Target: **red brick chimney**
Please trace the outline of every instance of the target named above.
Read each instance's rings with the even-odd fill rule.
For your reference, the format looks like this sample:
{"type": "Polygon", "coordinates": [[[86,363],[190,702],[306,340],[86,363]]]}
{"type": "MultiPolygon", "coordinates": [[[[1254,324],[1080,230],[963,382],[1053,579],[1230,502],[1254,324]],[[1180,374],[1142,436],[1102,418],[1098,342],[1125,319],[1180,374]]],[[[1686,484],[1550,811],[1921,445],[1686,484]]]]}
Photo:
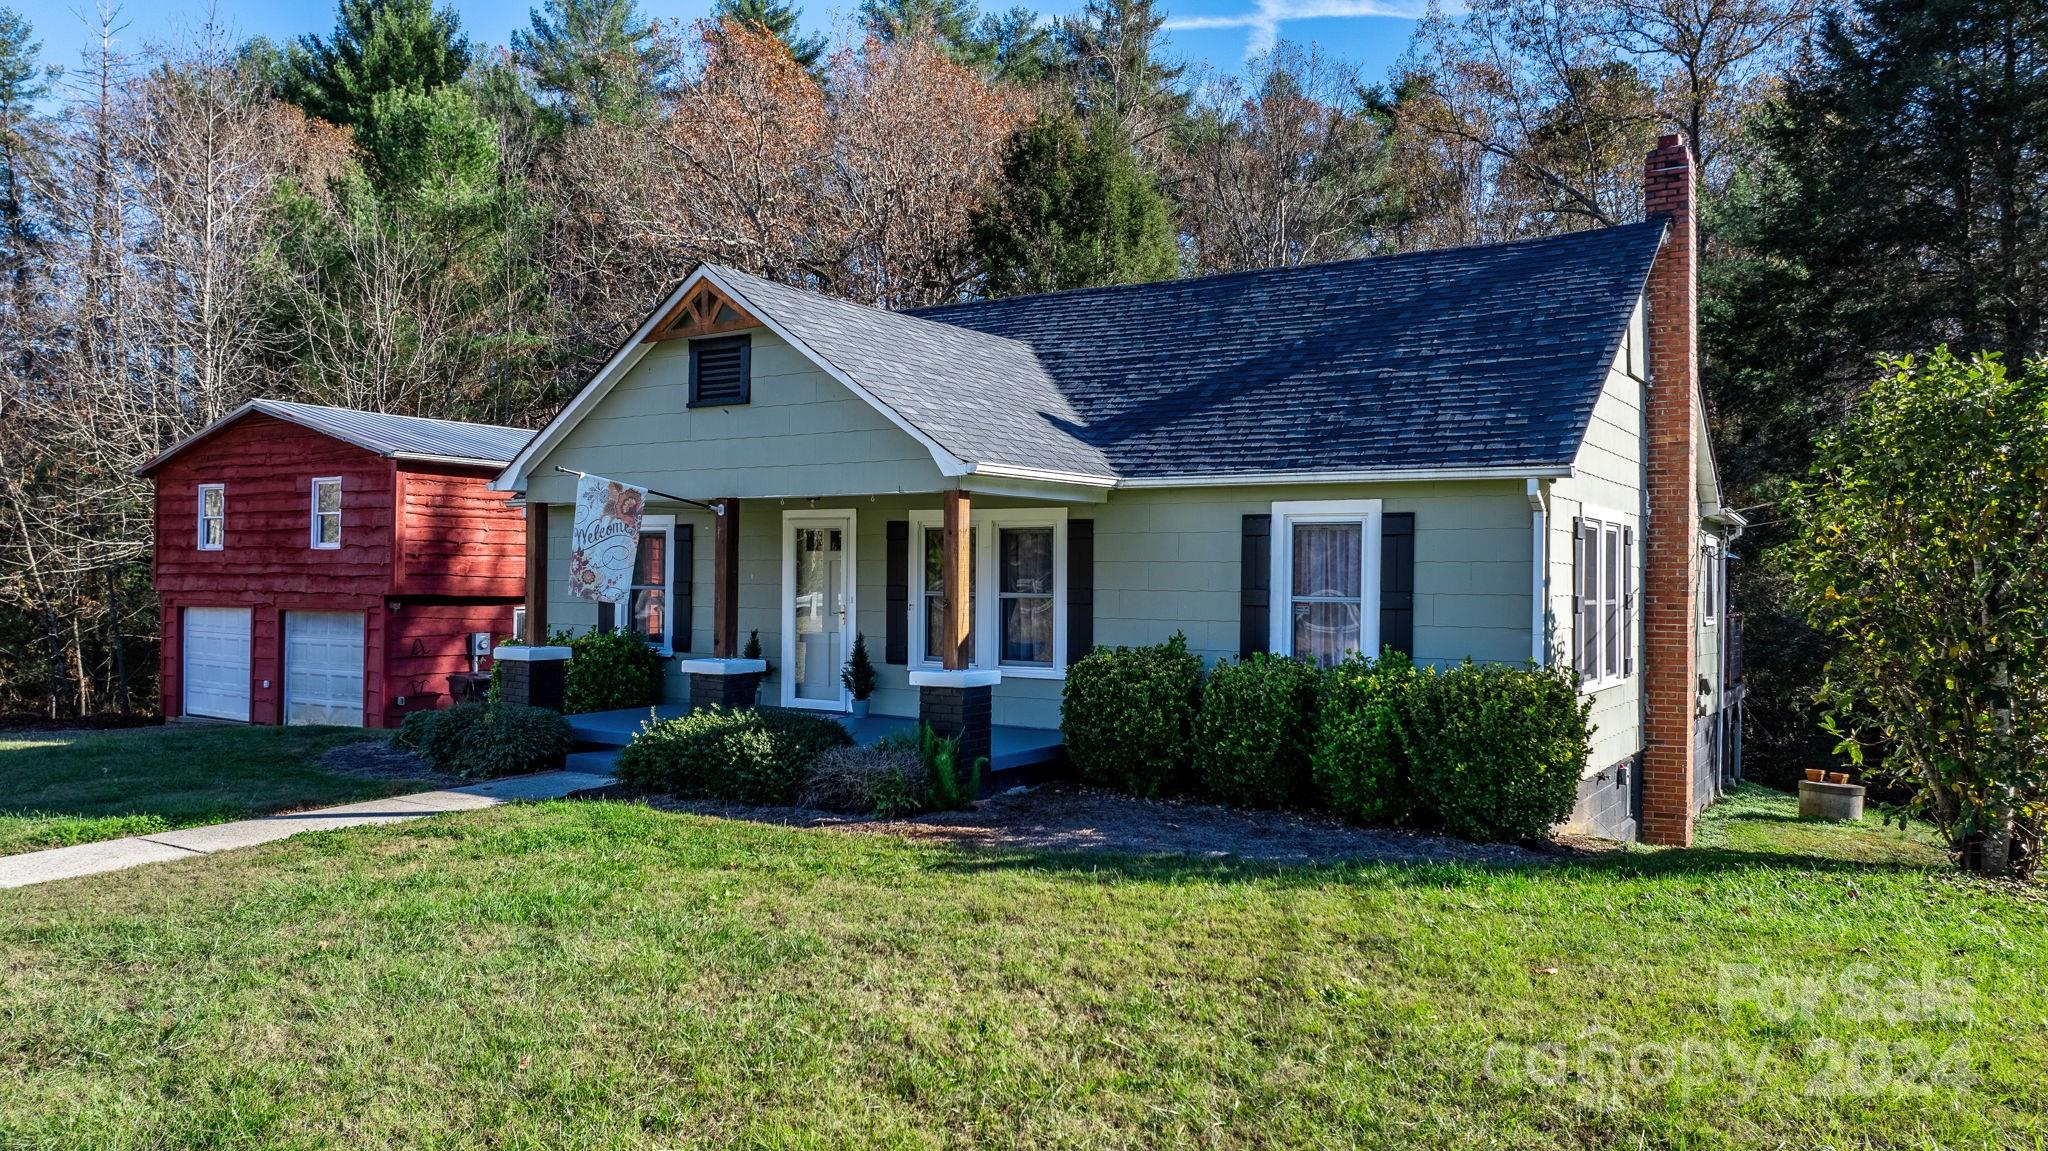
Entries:
{"type": "Polygon", "coordinates": [[[1649,843],[1682,846],[1692,842],[1694,809],[1696,557],[1699,526],[1696,481],[1695,425],[1698,417],[1695,175],[1690,152],[1681,134],[1663,135],[1645,162],[1645,192],[1647,217],[1665,219],[1670,227],[1648,278],[1647,513],[1645,528],[1644,635],[1645,746],[1642,770],[1641,837],[1649,843]]]}

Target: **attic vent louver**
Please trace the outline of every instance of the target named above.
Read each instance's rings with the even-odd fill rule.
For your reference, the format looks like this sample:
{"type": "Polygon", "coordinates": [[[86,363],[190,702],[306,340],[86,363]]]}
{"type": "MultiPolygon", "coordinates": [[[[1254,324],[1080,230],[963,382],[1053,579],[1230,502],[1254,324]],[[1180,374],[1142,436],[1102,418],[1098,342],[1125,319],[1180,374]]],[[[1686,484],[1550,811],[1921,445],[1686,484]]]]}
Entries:
{"type": "Polygon", "coordinates": [[[690,407],[747,404],[750,399],[750,338],[746,336],[692,340],[690,347],[690,407]]]}

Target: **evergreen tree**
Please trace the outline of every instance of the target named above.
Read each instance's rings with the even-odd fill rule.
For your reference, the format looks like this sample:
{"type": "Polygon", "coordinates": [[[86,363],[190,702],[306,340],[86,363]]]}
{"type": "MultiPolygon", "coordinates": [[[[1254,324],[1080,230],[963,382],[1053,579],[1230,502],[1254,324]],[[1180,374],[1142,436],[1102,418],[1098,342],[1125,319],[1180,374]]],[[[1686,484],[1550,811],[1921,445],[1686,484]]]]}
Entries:
{"type": "Polygon", "coordinates": [[[865,30],[885,42],[909,35],[928,34],[961,63],[979,63],[983,52],[974,32],[980,13],[974,0],[861,0],[860,21],[865,30]]]}
{"type": "Polygon", "coordinates": [[[290,48],[279,95],[318,117],[337,124],[358,125],[368,114],[375,97],[395,90],[424,93],[461,80],[473,57],[471,42],[461,33],[457,14],[450,8],[434,9],[432,0],[341,0],[336,27],[330,40],[309,33],[290,48]]]}
{"type": "Polygon", "coordinates": [[[545,0],[544,8],[530,11],[530,29],[513,31],[510,46],[543,95],[569,124],[586,124],[601,120],[624,122],[645,110],[672,82],[676,60],[641,13],[635,0],[545,0]]]}
{"type": "Polygon", "coordinates": [[[796,31],[802,10],[780,0],[716,0],[714,15],[764,29],[783,42],[796,62],[806,70],[816,72],[824,58],[828,43],[823,35],[799,36],[796,31]]]}
{"type": "MultiPolygon", "coordinates": [[[[2041,66],[2048,12],[2037,0],[1868,0],[1852,12],[1830,14],[1780,94],[1751,119],[1747,133],[1756,152],[1709,211],[1702,314],[1703,384],[1716,429],[1724,480],[1739,505],[1779,504],[1788,481],[1806,473],[1821,433],[1842,423],[1884,353],[1924,352],[1944,342],[1960,353],[1999,351],[2013,365],[2042,352],[2048,305],[2048,221],[2039,209],[2048,196],[2048,70],[2041,66]]],[[[1809,705],[1830,647],[1789,609],[1782,567],[1770,559],[1740,569],[1733,589],[1745,613],[1748,757],[1754,777],[1788,782],[1830,748],[1809,705]]],[[[1784,537],[1783,516],[1767,515],[1752,530],[1750,552],[1768,557],[1784,537]]]]}
{"type": "Polygon", "coordinates": [[[1178,258],[1168,202],[1137,163],[1129,146],[1111,122],[1097,121],[1086,131],[1072,118],[1053,115],[1019,129],[1006,146],[1000,183],[975,214],[970,244],[985,276],[985,291],[990,297],[1157,280],[1175,275],[1178,258]]]}
{"type": "Polygon", "coordinates": [[[1081,13],[1060,23],[1061,57],[1065,60],[1076,113],[1084,119],[1112,118],[1129,138],[1142,142],[1171,127],[1185,112],[1189,97],[1178,87],[1185,68],[1159,59],[1156,48],[1166,19],[1149,0],[1088,0],[1081,13]]]}
{"type": "Polygon", "coordinates": [[[33,283],[48,256],[48,244],[37,203],[49,165],[52,143],[47,122],[37,108],[37,102],[47,96],[58,71],[39,64],[39,46],[27,21],[11,9],[0,6],[0,285],[8,293],[0,308],[10,318],[9,341],[23,358],[29,354],[25,335],[33,283]]]}

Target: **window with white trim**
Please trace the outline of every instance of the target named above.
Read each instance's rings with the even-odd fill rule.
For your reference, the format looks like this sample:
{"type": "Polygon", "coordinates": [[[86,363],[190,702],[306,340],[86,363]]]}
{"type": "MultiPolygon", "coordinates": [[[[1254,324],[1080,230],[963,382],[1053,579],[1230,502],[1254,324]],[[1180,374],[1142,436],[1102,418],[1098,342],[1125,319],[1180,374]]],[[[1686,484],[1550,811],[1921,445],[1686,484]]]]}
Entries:
{"type": "Polygon", "coordinates": [[[1585,687],[1604,686],[1620,682],[1635,672],[1636,621],[1638,616],[1635,531],[1616,515],[1586,507],[1574,525],[1574,665],[1585,687]]]}
{"type": "Polygon", "coordinates": [[[1273,508],[1271,639],[1277,651],[1328,665],[1341,661],[1353,652],[1377,654],[1379,645],[1380,502],[1376,500],[1274,503],[1273,508]]]}
{"type": "Polygon", "coordinates": [[[225,485],[221,483],[204,483],[197,486],[197,546],[199,550],[223,550],[225,545],[225,485]]]}
{"type": "Polygon", "coordinates": [[[644,515],[642,520],[629,592],[624,630],[637,634],[666,655],[673,651],[674,621],[672,617],[674,574],[674,516],[644,515]]]}
{"type": "Polygon", "coordinates": [[[340,549],[342,524],[341,511],[342,480],[337,477],[312,479],[311,530],[310,547],[322,550],[340,549]]]}
{"type": "MultiPolygon", "coordinates": [[[[968,663],[975,669],[997,669],[1015,678],[1059,678],[1066,665],[1066,508],[1007,508],[971,511],[968,663]]],[[[934,669],[944,664],[938,643],[945,608],[943,570],[943,515],[937,511],[913,513],[909,522],[913,577],[910,592],[911,650],[917,665],[934,669]]]]}

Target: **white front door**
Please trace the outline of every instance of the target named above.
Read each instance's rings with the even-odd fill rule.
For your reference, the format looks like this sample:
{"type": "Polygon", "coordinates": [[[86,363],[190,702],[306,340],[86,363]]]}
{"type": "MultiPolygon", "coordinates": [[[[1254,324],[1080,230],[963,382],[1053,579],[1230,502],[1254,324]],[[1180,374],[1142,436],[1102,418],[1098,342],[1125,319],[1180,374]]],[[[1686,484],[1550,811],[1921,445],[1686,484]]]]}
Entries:
{"type": "Polygon", "coordinates": [[[183,714],[248,722],[250,715],[251,641],[251,610],[247,608],[214,608],[188,607],[183,612],[183,714]]]}
{"type": "Polygon", "coordinates": [[[292,611],[286,614],[285,675],[285,722],[289,725],[323,724],[345,726],[363,725],[364,679],[364,614],[358,613],[292,611]]]}
{"type": "Polygon", "coordinates": [[[847,709],[850,700],[839,675],[852,645],[854,620],[854,516],[851,511],[785,513],[783,531],[782,705],[836,711],[847,709]]]}

